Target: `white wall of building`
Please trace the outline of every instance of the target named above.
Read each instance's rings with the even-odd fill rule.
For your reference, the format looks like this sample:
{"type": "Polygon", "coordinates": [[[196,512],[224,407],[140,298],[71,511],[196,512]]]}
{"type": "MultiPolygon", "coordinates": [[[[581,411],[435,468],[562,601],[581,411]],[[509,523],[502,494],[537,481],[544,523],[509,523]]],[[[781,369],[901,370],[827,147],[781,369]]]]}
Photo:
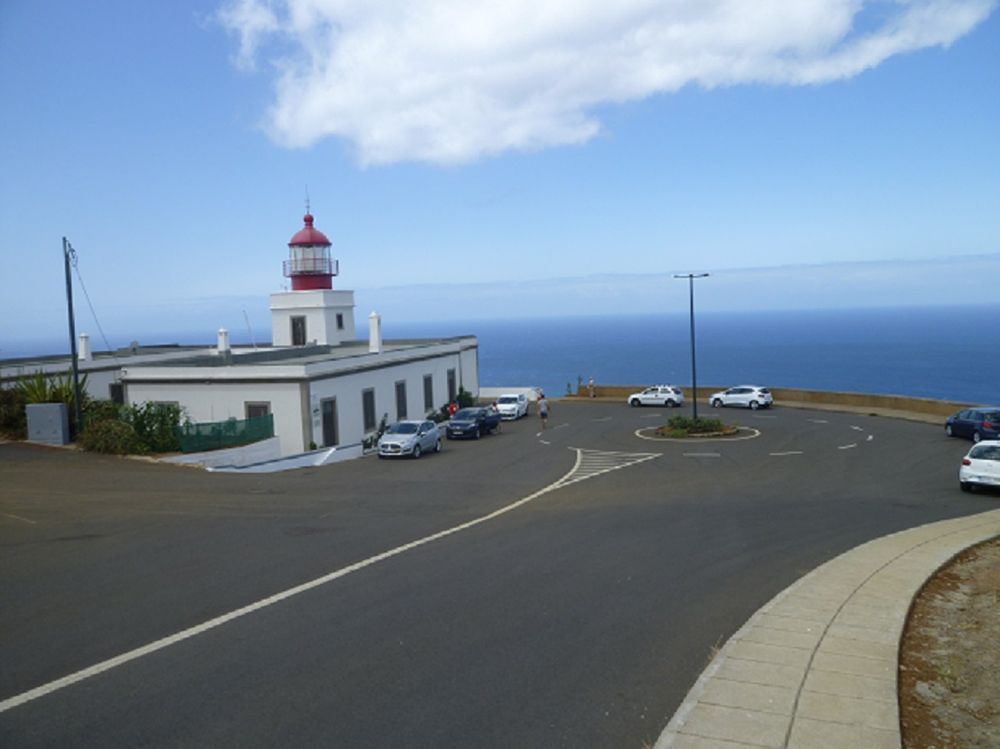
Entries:
{"type": "Polygon", "coordinates": [[[338,440],[341,445],[361,441],[369,432],[364,429],[363,392],[370,388],[374,390],[376,426],[386,414],[390,423],[397,421],[396,382],[405,382],[406,398],[406,419],[422,419],[448,402],[448,369],[455,370],[456,393],[460,385],[474,395],[478,395],[478,365],[476,349],[462,351],[370,370],[312,380],[310,387],[310,405],[312,440],[318,447],[323,445],[321,402],[328,398],[336,398],[338,440]],[[433,396],[430,409],[425,407],[424,377],[431,375],[433,396]]]}
{"type": "Polygon", "coordinates": [[[272,346],[279,347],[292,345],[292,318],[296,316],[306,317],[306,343],[315,342],[322,345],[335,345],[355,339],[354,303],[354,292],[346,290],[310,290],[308,291],[278,292],[271,295],[270,307],[272,314],[272,346]],[[337,327],[337,314],[342,315],[343,329],[337,327]]]}
{"type": "MultiPolygon", "coordinates": [[[[246,419],[246,403],[268,403],[274,418],[275,436],[280,439],[281,456],[302,452],[309,447],[304,438],[303,406],[305,383],[293,381],[228,382],[220,380],[181,381],[174,380],[158,382],[142,381],[127,383],[125,394],[126,402],[137,404],[148,402],[176,402],[183,408],[185,417],[196,423],[224,421],[231,418],[239,420],[246,419]]],[[[211,369],[203,370],[201,375],[211,377],[211,369]]],[[[180,375],[182,370],[175,370],[171,375],[180,375]]]]}
{"type": "Polygon", "coordinates": [[[395,382],[406,382],[407,418],[419,419],[448,401],[448,369],[455,369],[456,388],[463,387],[475,397],[479,393],[478,348],[473,337],[390,349],[380,354],[367,353],[306,363],[285,362],[213,367],[165,366],[132,367],[122,371],[126,402],[137,404],[153,401],[178,403],[192,422],[203,423],[246,418],[247,403],[268,403],[274,418],[275,436],[279,438],[282,457],[310,450],[310,442],[323,446],[321,401],[326,398],[336,398],[338,443],[342,446],[360,442],[365,437],[362,392],[368,388],[375,388],[376,425],[386,413],[390,422],[396,420],[395,382]],[[433,409],[424,409],[424,375],[433,376],[433,409]]]}

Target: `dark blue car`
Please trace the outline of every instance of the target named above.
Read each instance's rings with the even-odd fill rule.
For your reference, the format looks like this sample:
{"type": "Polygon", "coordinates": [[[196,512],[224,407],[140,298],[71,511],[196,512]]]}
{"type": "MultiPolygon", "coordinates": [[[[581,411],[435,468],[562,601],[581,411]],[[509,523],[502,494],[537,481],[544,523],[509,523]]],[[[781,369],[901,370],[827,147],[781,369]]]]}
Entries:
{"type": "Polygon", "coordinates": [[[466,438],[478,439],[483,435],[488,434],[498,429],[500,425],[500,415],[495,409],[486,407],[469,407],[460,410],[452,416],[446,427],[446,435],[447,439],[466,438]]]}
{"type": "Polygon", "coordinates": [[[980,407],[962,410],[948,418],[945,425],[945,431],[950,436],[971,438],[975,442],[986,439],[993,440],[1000,439],[1000,407],[980,407]]]}

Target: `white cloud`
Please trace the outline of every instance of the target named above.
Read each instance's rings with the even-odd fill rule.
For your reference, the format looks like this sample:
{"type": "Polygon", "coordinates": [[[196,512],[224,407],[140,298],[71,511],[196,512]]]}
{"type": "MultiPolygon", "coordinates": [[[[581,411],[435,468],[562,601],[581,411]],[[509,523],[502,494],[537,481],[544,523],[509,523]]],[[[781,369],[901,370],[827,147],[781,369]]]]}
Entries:
{"type": "Polygon", "coordinates": [[[601,130],[594,108],[677,90],[686,85],[710,87],[757,83],[781,85],[817,84],[853,76],[898,54],[934,46],[947,46],[987,18],[999,0],[676,0],[667,3],[654,0],[508,0],[504,2],[459,0],[232,0],[218,13],[221,24],[240,37],[237,64],[248,69],[260,55],[276,69],[275,102],[267,115],[267,130],[279,144],[305,148],[328,136],[341,137],[353,143],[363,164],[413,160],[445,164],[462,163],[509,150],[527,150],[585,142],[601,130]]]}

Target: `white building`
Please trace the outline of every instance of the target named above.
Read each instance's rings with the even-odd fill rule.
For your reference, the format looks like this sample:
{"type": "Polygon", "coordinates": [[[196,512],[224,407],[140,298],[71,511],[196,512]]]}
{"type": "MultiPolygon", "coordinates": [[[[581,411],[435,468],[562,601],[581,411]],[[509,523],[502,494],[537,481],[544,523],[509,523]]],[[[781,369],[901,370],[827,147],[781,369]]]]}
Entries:
{"type": "MultiPolygon", "coordinates": [[[[462,387],[476,398],[479,392],[478,343],[474,336],[396,341],[382,339],[380,318],[373,311],[368,319],[368,340],[356,339],[353,291],[333,290],[332,277],[338,274],[338,263],[330,258],[330,240],[313,226],[313,218],[307,211],[304,228],[293,236],[283,271],[291,281],[292,290],[271,294],[272,346],[254,349],[230,347],[226,330],[220,330],[217,347],[137,347],[93,356],[87,340],[80,340],[80,372],[88,374],[87,391],[95,397],[117,396],[127,403],[170,402],[180,405],[186,417],[195,423],[214,422],[272,414],[282,457],[314,448],[357,444],[377,427],[384,414],[390,422],[405,418],[422,418],[449,402],[462,387]]],[[[39,371],[65,372],[69,365],[65,357],[6,363],[0,369],[0,382],[39,371]]]]}

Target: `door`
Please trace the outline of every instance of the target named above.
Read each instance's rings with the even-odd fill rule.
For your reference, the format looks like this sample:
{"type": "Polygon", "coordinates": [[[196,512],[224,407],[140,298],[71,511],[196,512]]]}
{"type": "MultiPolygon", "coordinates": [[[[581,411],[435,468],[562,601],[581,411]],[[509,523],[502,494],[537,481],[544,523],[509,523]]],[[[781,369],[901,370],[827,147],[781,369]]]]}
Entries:
{"type": "Polygon", "coordinates": [[[291,323],[292,346],[303,346],[306,342],[306,320],[305,316],[292,316],[291,323]]]}
{"type": "Polygon", "coordinates": [[[321,400],[323,447],[331,447],[339,444],[337,424],[337,417],[336,398],[330,398],[321,400]]]}

